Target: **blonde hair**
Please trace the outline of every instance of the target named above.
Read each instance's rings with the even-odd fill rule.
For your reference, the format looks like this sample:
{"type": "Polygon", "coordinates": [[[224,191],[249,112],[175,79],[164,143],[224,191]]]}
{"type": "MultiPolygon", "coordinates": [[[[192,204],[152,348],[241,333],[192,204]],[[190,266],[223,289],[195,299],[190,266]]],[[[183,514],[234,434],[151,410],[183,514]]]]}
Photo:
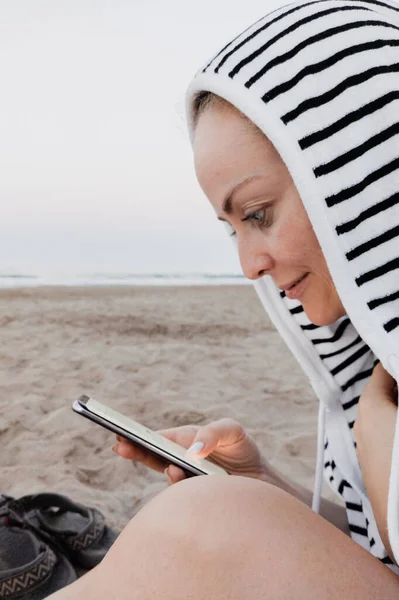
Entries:
{"type": "Polygon", "coordinates": [[[201,91],[194,97],[193,102],[193,118],[194,128],[196,128],[199,119],[202,114],[207,110],[212,107],[217,106],[228,106],[234,108],[228,101],[212,92],[206,91],[201,91]]]}
{"type": "Polygon", "coordinates": [[[199,119],[204,112],[213,107],[221,107],[228,108],[234,111],[251,126],[253,130],[259,133],[267,139],[264,133],[244,114],[232,104],[222,97],[212,92],[206,91],[200,91],[193,99],[193,122],[194,130],[196,129],[199,119]]]}

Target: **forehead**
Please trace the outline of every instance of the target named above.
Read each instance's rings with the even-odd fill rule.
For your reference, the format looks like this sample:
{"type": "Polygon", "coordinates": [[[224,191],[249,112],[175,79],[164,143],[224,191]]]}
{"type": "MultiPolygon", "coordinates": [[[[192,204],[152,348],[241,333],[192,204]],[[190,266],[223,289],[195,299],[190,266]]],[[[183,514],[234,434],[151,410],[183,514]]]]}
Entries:
{"type": "Polygon", "coordinates": [[[266,136],[234,108],[229,105],[222,104],[209,107],[199,117],[195,133],[193,146],[195,167],[198,179],[208,198],[225,193],[225,189],[246,178],[261,175],[272,181],[280,177],[285,166],[278,153],[266,136]]]}

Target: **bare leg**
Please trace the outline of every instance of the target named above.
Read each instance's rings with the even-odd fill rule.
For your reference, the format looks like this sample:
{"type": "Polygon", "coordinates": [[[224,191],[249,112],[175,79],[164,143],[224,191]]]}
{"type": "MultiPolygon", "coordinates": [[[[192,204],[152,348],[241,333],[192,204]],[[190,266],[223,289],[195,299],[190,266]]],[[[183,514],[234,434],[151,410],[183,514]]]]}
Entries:
{"type": "Polygon", "coordinates": [[[166,600],[234,599],[245,600],[321,600],[376,600],[396,600],[399,596],[399,577],[332,525],[314,513],[301,502],[276,487],[247,478],[203,476],[179,483],[159,495],[132,520],[99,567],[74,584],[52,596],[53,600],[152,600],[157,597],[166,600]]]}

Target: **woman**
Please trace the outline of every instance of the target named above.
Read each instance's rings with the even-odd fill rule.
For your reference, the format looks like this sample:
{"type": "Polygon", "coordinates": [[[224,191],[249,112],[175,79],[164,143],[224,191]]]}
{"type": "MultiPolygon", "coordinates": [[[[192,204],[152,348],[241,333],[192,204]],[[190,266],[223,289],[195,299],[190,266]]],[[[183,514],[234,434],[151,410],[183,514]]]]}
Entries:
{"type": "MultiPolygon", "coordinates": [[[[322,499],[319,514],[311,510],[311,493],[276,473],[240,425],[225,419],[202,428],[184,427],[163,433],[202,457],[210,455],[235,477],[199,477],[174,485],[154,499],[132,520],[99,567],[53,598],[118,599],[259,598],[397,599],[399,591],[398,439],[394,432],[397,410],[395,379],[399,378],[399,53],[399,6],[389,0],[323,0],[293,3],[270,14],[232,41],[197,75],[188,92],[188,112],[197,176],[219,219],[225,221],[236,241],[243,271],[251,279],[276,326],[306,372],[320,400],[319,461],[329,484],[345,500],[345,509],[322,499]]],[[[165,467],[121,439],[114,450],[123,456],[159,470],[165,467]]],[[[184,477],[175,466],[167,469],[170,484],[184,477]]],[[[320,480],[312,507],[318,509],[320,480]]]]}

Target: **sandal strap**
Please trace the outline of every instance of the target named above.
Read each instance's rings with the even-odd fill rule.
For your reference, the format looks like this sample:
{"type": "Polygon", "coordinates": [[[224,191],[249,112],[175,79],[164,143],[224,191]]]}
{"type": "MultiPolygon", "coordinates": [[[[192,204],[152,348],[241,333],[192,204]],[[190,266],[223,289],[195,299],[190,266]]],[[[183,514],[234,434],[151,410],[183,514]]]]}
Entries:
{"type": "Polygon", "coordinates": [[[24,568],[18,568],[18,573],[10,574],[6,576],[0,576],[0,598],[8,598],[22,592],[27,592],[36,588],[47,579],[53,570],[58,560],[54,552],[47,546],[43,546],[43,550],[36,559],[24,568]]]}
{"type": "MultiPolygon", "coordinates": [[[[16,500],[12,499],[6,505],[6,510],[10,510],[20,516],[24,522],[30,525],[30,521],[26,517],[30,511],[35,510],[38,517],[41,523],[40,529],[40,533],[49,535],[54,539],[54,543],[59,541],[74,551],[79,551],[86,550],[100,541],[104,534],[105,526],[105,519],[102,513],[96,509],[87,507],[72,501],[67,497],[60,494],[50,493],[40,493],[38,494],[25,496],[16,500]],[[88,523],[86,527],[76,535],[59,532],[55,533],[47,527],[40,515],[41,511],[52,508],[56,507],[64,511],[69,511],[81,514],[88,519],[88,523]]],[[[50,540],[46,540],[48,544],[50,540]]],[[[37,529],[34,528],[37,534],[37,529]]]]}
{"type": "Polygon", "coordinates": [[[63,553],[63,549],[57,540],[44,530],[32,523],[25,514],[17,512],[11,508],[11,504],[9,503],[0,507],[0,521],[2,520],[8,526],[15,526],[20,527],[28,531],[43,543],[47,545],[55,551],[63,553]]]}
{"type": "Polygon", "coordinates": [[[9,496],[2,494],[0,494],[0,507],[8,503],[13,500],[13,498],[9,496]]]}
{"type": "Polygon", "coordinates": [[[72,501],[68,498],[60,494],[50,493],[40,493],[38,494],[24,496],[18,499],[11,499],[8,505],[13,510],[18,513],[25,513],[35,509],[45,509],[53,507],[59,508],[65,511],[75,512],[86,516],[87,512],[86,507],[72,501]]]}
{"type": "Polygon", "coordinates": [[[100,512],[95,509],[89,509],[91,518],[89,524],[85,530],[76,535],[60,534],[62,533],[57,534],[58,536],[71,550],[78,551],[86,550],[97,542],[99,542],[104,535],[105,521],[104,517],[101,512],[100,512]]]}

